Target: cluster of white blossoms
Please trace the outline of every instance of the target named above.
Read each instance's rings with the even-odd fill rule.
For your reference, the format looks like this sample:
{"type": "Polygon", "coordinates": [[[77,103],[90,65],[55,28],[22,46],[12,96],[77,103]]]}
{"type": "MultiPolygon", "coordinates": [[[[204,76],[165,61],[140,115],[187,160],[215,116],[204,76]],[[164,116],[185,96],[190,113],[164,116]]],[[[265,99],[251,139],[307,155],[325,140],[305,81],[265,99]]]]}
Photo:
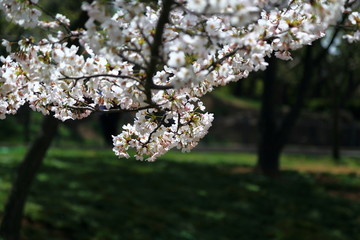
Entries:
{"type": "MultiPolygon", "coordinates": [[[[114,136],[114,153],[120,157],[129,157],[128,151],[131,147],[136,150],[136,158],[152,161],[172,148],[176,147],[185,151],[192,149],[207,132],[213,119],[213,115],[206,112],[200,97],[217,87],[245,77],[252,71],[265,70],[268,64],[265,59],[273,54],[279,58],[287,60],[291,59],[290,51],[312,43],[316,39],[323,37],[326,30],[332,25],[336,25],[345,11],[345,0],[287,0],[162,0],[155,4],[148,4],[137,1],[114,0],[111,7],[104,5],[104,1],[95,1],[83,4],[82,9],[88,13],[89,18],[83,29],[70,30],[70,22],[65,16],[58,14],[50,21],[41,20],[37,1],[0,0],[1,8],[9,19],[23,26],[30,27],[54,28],[58,31],[56,35],[49,34],[48,38],[39,40],[28,38],[16,42],[2,41],[10,55],[1,58],[0,81],[0,118],[5,118],[6,114],[15,114],[18,108],[27,102],[32,109],[47,114],[53,112],[55,117],[62,120],[85,118],[93,112],[126,111],[137,111],[134,123],[125,125],[121,134],[114,136]],[[78,39],[80,46],[70,45],[68,39],[78,39]]],[[[348,20],[355,25],[359,25],[359,13],[351,13],[348,20]]]]}
{"type": "Polygon", "coordinates": [[[39,21],[39,17],[41,16],[41,11],[34,7],[34,4],[37,4],[38,0],[1,0],[0,3],[0,8],[5,14],[7,19],[16,23],[24,27],[36,27],[39,21]]]}
{"type": "Polygon", "coordinates": [[[54,28],[58,27],[62,24],[69,27],[70,22],[68,18],[63,15],[58,13],[54,16],[48,16],[48,18],[52,18],[51,20],[45,19],[47,20],[38,20],[42,16],[42,12],[38,4],[38,0],[0,0],[0,8],[5,14],[7,20],[11,21],[23,27],[30,28],[38,27],[47,28],[54,28]]]}
{"type": "Polygon", "coordinates": [[[347,26],[350,27],[355,28],[355,31],[351,31],[351,33],[344,35],[344,38],[348,40],[351,43],[355,42],[360,41],[360,13],[358,12],[351,12],[348,17],[347,26]]]}

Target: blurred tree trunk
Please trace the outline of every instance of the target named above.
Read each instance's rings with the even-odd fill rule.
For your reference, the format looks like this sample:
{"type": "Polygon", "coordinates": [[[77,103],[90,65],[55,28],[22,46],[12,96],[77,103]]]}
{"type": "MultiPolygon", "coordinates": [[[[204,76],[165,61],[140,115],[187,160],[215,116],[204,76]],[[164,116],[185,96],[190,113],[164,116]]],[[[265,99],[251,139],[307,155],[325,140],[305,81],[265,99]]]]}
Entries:
{"type": "Polygon", "coordinates": [[[332,156],[333,160],[337,163],[339,163],[340,159],[340,138],[341,140],[340,131],[340,106],[339,91],[339,87],[337,83],[334,83],[333,94],[333,100],[332,121],[332,138],[333,136],[332,143],[332,156]]]}
{"type": "Polygon", "coordinates": [[[99,118],[103,135],[104,141],[105,142],[107,146],[113,147],[113,141],[112,136],[118,134],[118,125],[119,121],[121,118],[121,113],[102,113],[99,118]]]}
{"type": "Polygon", "coordinates": [[[244,95],[244,79],[240,79],[240,80],[235,83],[234,82],[235,86],[233,89],[233,95],[237,97],[243,97],[244,95]]]}
{"type": "Polygon", "coordinates": [[[23,140],[25,144],[27,144],[31,141],[30,136],[31,114],[31,110],[28,105],[29,104],[26,104],[21,107],[20,108],[17,113],[17,118],[23,127],[23,140]]]}
{"type": "Polygon", "coordinates": [[[276,137],[276,129],[275,110],[276,106],[275,99],[275,91],[274,91],[276,83],[276,59],[273,57],[269,59],[269,65],[265,72],[263,82],[263,89],[262,102],[259,121],[259,126],[260,136],[258,148],[258,162],[257,166],[260,171],[265,174],[270,175],[276,175],[279,170],[279,157],[280,151],[276,137]]]}
{"type": "Polygon", "coordinates": [[[313,60],[312,56],[313,46],[307,46],[305,52],[303,70],[303,74],[297,87],[295,102],[291,105],[290,110],[281,122],[276,120],[282,118],[276,109],[280,107],[276,102],[277,96],[275,96],[277,84],[276,67],[276,60],[273,56],[269,61],[269,66],[265,72],[264,81],[264,87],[259,123],[260,138],[258,148],[258,152],[257,169],[263,174],[272,176],[277,175],[279,171],[281,150],[282,151],[286,143],[290,133],[300,115],[312,76],[313,71],[313,60]]]}
{"type": "Polygon", "coordinates": [[[341,69],[336,69],[334,73],[332,74],[333,82],[331,90],[332,92],[332,134],[332,157],[335,163],[339,163],[341,159],[341,144],[342,140],[341,131],[341,111],[345,106],[347,102],[353,98],[355,93],[357,92],[360,85],[360,78],[354,78],[354,71],[356,68],[353,63],[354,63],[354,57],[356,54],[352,48],[351,50],[346,52],[344,56],[341,57],[344,59],[341,69]],[[339,76],[336,75],[339,74],[339,76]]]}
{"type": "Polygon", "coordinates": [[[245,78],[241,79],[235,83],[232,84],[234,84],[233,91],[233,95],[239,97],[251,98],[255,98],[256,96],[256,90],[257,81],[258,79],[256,78],[252,79],[245,78]]]}
{"type": "MultiPolygon", "coordinates": [[[[255,98],[256,96],[256,89],[257,91],[256,86],[257,80],[256,78],[254,79],[253,80],[248,82],[248,84],[247,88],[244,92],[245,97],[251,98],[255,98]]],[[[247,80],[249,79],[245,79],[243,80],[247,80]]]]}
{"type": "Polygon", "coordinates": [[[27,196],[31,185],[51,143],[57,131],[58,125],[58,121],[51,116],[45,116],[43,119],[41,129],[39,134],[28,150],[23,160],[19,165],[13,185],[4,210],[4,215],[0,227],[0,236],[5,240],[18,240],[20,235],[21,221],[27,196]]]}

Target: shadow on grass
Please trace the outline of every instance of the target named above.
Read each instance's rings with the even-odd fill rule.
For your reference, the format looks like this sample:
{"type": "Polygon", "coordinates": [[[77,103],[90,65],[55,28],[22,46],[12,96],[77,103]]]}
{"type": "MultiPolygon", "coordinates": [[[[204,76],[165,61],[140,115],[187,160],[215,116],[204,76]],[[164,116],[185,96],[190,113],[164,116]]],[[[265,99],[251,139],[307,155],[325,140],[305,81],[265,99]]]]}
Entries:
{"type": "Polygon", "coordinates": [[[266,240],[316,240],[347,240],[360,239],[360,201],[348,199],[332,194],[333,190],[345,187],[348,192],[359,191],[359,176],[345,176],[346,180],[330,176],[335,182],[323,181],[315,175],[286,172],[278,179],[270,179],[251,173],[236,173],[232,170],[240,165],[228,164],[213,164],[183,163],[164,160],[153,163],[138,162],[133,160],[120,160],[110,156],[63,157],[59,154],[50,156],[42,168],[32,189],[26,211],[27,220],[23,232],[24,239],[114,240],[118,239],[131,240],[266,240]]]}

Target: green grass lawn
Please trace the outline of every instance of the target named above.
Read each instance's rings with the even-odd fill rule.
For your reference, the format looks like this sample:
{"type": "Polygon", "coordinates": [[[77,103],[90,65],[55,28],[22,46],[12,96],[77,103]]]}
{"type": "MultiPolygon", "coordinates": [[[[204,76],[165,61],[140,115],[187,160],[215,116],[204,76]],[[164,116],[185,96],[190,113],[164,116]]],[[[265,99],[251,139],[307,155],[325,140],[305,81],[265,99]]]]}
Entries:
{"type": "MultiPolygon", "coordinates": [[[[341,166],[332,163],[329,158],[294,155],[287,155],[282,158],[283,172],[278,178],[267,178],[252,172],[256,157],[252,154],[226,153],[199,153],[181,154],[177,152],[171,152],[154,163],[117,159],[110,150],[95,150],[53,149],[49,154],[37,177],[30,194],[23,223],[23,240],[149,240],[319,240],[353,240],[360,239],[360,159],[345,158],[341,166]]],[[[24,153],[24,148],[0,148],[0,206],[2,210],[14,173],[14,169],[24,153]]]]}

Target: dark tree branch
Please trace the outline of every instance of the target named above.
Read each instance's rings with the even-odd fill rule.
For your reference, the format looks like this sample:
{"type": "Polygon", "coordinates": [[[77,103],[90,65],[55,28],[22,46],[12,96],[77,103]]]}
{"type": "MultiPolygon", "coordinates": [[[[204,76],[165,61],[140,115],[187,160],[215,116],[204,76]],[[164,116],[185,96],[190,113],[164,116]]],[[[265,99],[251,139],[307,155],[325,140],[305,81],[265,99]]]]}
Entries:
{"type": "Polygon", "coordinates": [[[163,36],[165,25],[169,22],[169,18],[173,1],[174,0],[164,0],[163,3],[162,10],[161,10],[159,19],[156,26],[154,38],[151,47],[151,56],[150,63],[148,66],[146,73],[145,92],[147,100],[147,101],[150,105],[152,102],[152,96],[151,89],[154,87],[153,78],[156,72],[158,63],[160,56],[161,47],[163,43],[163,36]]]}
{"type": "Polygon", "coordinates": [[[59,23],[65,30],[70,36],[71,34],[71,29],[64,23],[58,20],[55,16],[38,4],[31,1],[30,0],[30,4],[34,6],[44,13],[45,14],[51,18],[59,23]]]}
{"type": "Polygon", "coordinates": [[[137,82],[140,82],[140,80],[134,77],[125,75],[121,75],[107,74],[93,74],[95,75],[81,76],[77,77],[65,76],[62,78],[57,79],[60,80],[76,80],[87,79],[99,77],[108,77],[113,78],[128,79],[133,80],[137,82]]]}
{"type": "MultiPolygon", "coordinates": [[[[330,41],[326,47],[315,57],[313,57],[313,46],[307,46],[306,49],[305,55],[303,59],[304,66],[303,69],[303,74],[297,88],[297,93],[295,103],[291,107],[290,111],[285,117],[277,132],[277,138],[281,141],[279,144],[281,150],[286,143],[288,137],[295,123],[300,115],[304,104],[304,100],[306,96],[308,91],[308,87],[312,79],[313,75],[313,71],[322,61],[327,55],[330,48],[333,44],[340,31],[337,27],[332,36],[330,41]]],[[[345,21],[346,17],[344,14],[341,23],[345,21]]]]}
{"type": "Polygon", "coordinates": [[[89,111],[103,113],[111,113],[130,112],[137,112],[137,111],[149,109],[154,108],[158,109],[159,107],[158,105],[152,104],[154,105],[149,105],[141,107],[130,109],[115,108],[109,109],[102,109],[98,106],[94,107],[89,106],[77,107],[71,106],[67,106],[68,109],[74,110],[85,111],[89,111]]]}
{"type": "Polygon", "coordinates": [[[206,69],[210,71],[210,72],[214,70],[217,66],[217,65],[222,63],[223,62],[227,59],[231,57],[236,54],[239,49],[240,48],[235,48],[234,50],[228,53],[221,58],[216,60],[208,66],[207,67],[206,69]]]}
{"type": "MultiPolygon", "coordinates": [[[[318,65],[322,60],[328,53],[330,48],[333,44],[340,31],[340,29],[339,28],[335,28],[335,31],[332,36],[331,39],[328,44],[320,53],[317,57],[315,57],[313,62],[316,66],[317,67],[318,65]]],[[[346,19],[345,15],[344,14],[340,24],[342,24],[346,19]]],[[[314,66],[313,66],[314,68],[316,67],[314,66]]]]}
{"type": "Polygon", "coordinates": [[[312,55],[314,46],[307,46],[306,49],[305,55],[303,59],[304,64],[303,69],[303,74],[297,87],[296,99],[294,104],[291,106],[291,110],[285,117],[276,134],[276,138],[279,139],[279,146],[281,150],[286,143],[291,130],[299,116],[303,107],[305,98],[307,94],[309,85],[313,76],[314,62],[312,55]]]}
{"type": "Polygon", "coordinates": [[[148,69],[142,65],[141,64],[129,59],[129,58],[124,55],[120,52],[119,55],[121,58],[130,63],[134,65],[136,69],[137,67],[140,71],[140,69],[144,71],[145,71],[148,69]]]}

